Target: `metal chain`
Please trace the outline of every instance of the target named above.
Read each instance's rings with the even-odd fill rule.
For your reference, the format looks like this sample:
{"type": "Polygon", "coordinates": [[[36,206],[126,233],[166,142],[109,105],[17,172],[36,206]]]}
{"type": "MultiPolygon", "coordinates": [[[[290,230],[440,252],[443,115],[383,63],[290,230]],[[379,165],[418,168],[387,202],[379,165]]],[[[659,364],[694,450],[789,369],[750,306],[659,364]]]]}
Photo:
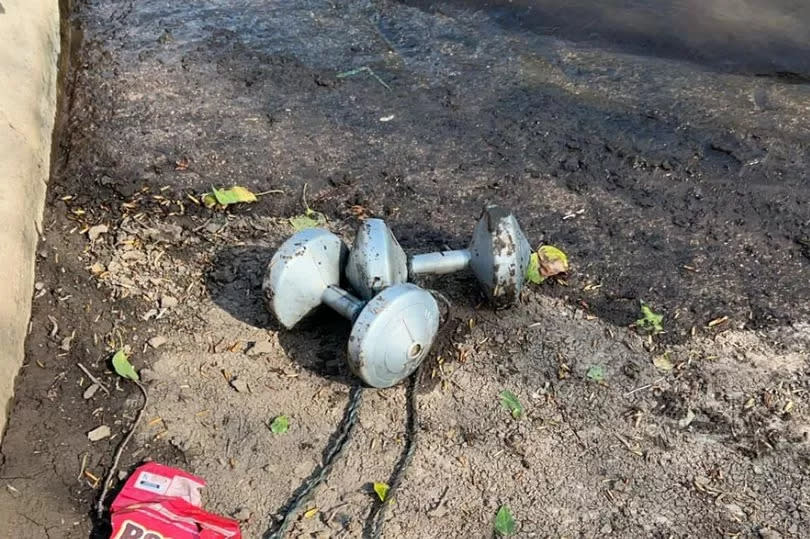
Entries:
{"type": "Polygon", "coordinates": [[[357,422],[357,413],[362,401],[362,397],[364,388],[360,386],[354,386],[351,391],[350,397],[343,418],[331,443],[325,450],[321,465],[297,491],[286,505],[280,522],[274,532],[272,527],[263,535],[264,539],[281,539],[295,514],[314,491],[327,477],[331,471],[334,464],[348,444],[357,422]]]}

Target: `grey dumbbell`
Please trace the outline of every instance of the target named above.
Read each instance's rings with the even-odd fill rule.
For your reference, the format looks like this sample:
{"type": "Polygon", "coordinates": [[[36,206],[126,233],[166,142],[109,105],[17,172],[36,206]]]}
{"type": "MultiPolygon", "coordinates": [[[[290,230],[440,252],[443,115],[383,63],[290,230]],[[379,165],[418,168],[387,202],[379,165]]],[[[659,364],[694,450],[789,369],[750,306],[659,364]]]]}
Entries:
{"type": "Polygon", "coordinates": [[[324,229],[306,229],[295,234],[282,244],[270,262],[262,286],[266,306],[285,327],[290,329],[321,304],[325,304],[353,322],[348,344],[348,357],[351,370],[369,385],[380,388],[393,386],[411,374],[426,356],[438,331],[439,317],[438,305],[430,293],[412,284],[401,284],[388,288],[369,301],[360,300],[338,287],[341,271],[347,258],[347,248],[338,236],[324,229]]]}
{"type": "Polygon", "coordinates": [[[379,219],[368,219],[359,228],[346,268],[346,277],[354,289],[361,297],[370,298],[390,286],[407,281],[421,274],[443,274],[457,271],[470,267],[481,284],[486,295],[493,304],[501,306],[513,303],[517,300],[525,282],[525,275],[531,254],[531,248],[513,214],[495,206],[487,206],[474,229],[469,249],[429,253],[407,257],[385,222],[379,219]]]}

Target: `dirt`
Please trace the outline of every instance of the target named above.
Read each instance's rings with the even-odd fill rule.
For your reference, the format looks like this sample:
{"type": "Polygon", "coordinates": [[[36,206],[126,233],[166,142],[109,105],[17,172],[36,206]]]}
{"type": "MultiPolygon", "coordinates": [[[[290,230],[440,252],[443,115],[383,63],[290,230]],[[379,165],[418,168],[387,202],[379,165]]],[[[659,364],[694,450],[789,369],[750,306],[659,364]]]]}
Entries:
{"type": "MultiPolygon", "coordinates": [[[[76,50],[37,264],[37,285],[25,364],[17,380],[17,396],[0,452],[0,516],[4,537],[88,537],[105,529],[89,517],[113,452],[141,404],[139,390],[110,372],[109,352],[127,344],[150,392],[146,418],[121,461],[125,473],[149,457],[206,477],[206,508],[245,519],[245,537],[259,537],[318,462],[343,413],[354,380],[344,364],[348,323],[325,311],[292,331],[282,330],[263,308],[259,286],[274,249],[294,231],[287,219],[305,210],[301,194],[348,241],[364,216],[384,217],[407,252],[464,247],[484,201],[513,208],[532,244],[551,243],[567,251],[573,267],[568,277],[529,288],[513,309],[488,309],[473,277],[465,272],[423,282],[451,301],[438,343],[419,376],[415,454],[387,514],[385,537],[490,537],[497,507],[507,503],[518,521],[518,536],[674,536],[801,537],[810,525],[808,509],[810,342],[810,187],[808,183],[807,87],[787,55],[773,69],[795,70],[794,78],[657,51],[619,46],[565,31],[543,31],[540,24],[508,24],[508,6],[475,11],[457,2],[414,7],[394,2],[182,2],[94,0],[73,7],[83,40],[76,50]],[[193,202],[204,191],[233,183],[265,193],[257,203],[215,212],[193,202]],[[640,315],[640,300],[664,315],[664,333],[650,338],[630,326],[640,315]],[[498,401],[504,388],[516,393],[527,411],[515,421],[498,401]],[[111,388],[84,399],[89,382],[78,362],[111,388]],[[291,419],[290,432],[274,436],[267,426],[280,413],[291,419]],[[91,443],[86,433],[105,424],[113,436],[91,443]]],[[[328,480],[307,507],[319,510],[295,522],[291,537],[359,537],[376,503],[370,484],[388,479],[407,442],[405,388],[365,392],[358,431],[328,480]]]]}

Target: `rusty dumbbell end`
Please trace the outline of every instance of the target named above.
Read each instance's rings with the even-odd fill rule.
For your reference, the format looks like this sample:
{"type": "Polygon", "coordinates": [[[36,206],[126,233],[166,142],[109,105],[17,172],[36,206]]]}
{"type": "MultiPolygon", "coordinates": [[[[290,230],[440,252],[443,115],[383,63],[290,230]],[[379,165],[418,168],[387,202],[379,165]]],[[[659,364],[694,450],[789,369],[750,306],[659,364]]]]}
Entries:
{"type": "Polygon", "coordinates": [[[284,242],[274,255],[268,267],[262,287],[266,305],[284,327],[290,329],[320,305],[325,304],[353,322],[348,344],[348,360],[351,370],[370,386],[381,388],[393,386],[410,375],[427,355],[438,330],[439,318],[438,304],[430,293],[412,284],[400,283],[390,287],[366,301],[360,300],[339,287],[340,275],[347,257],[347,248],[339,237],[325,229],[307,229],[297,233],[284,242]]]}
{"type": "Polygon", "coordinates": [[[346,268],[346,276],[353,289],[363,298],[371,298],[388,287],[406,282],[421,274],[444,274],[470,268],[480,283],[487,298],[496,306],[504,306],[516,302],[523,287],[531,253],[531,248],[514,215],[496,206],[486,206],[474,230],[468,249],[419,254],[408,258],[385,222],[379,219],[368,219],[359,228],[346,268]]]}

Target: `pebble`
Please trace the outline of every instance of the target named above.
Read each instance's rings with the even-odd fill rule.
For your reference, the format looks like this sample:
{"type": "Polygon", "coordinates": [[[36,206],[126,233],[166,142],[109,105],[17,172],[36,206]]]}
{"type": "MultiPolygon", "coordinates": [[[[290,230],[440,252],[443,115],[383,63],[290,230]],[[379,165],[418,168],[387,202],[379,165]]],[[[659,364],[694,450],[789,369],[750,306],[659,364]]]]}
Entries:
{"type": "Polygon", "coordinates": [[[83,396],[84,399],[87,400],[93,397],[94,395],[100,387],[98,384],[93,383],[84,391],[83,396]]]}
{"type": "Polygon", "coordinates": [[[90,241],[94,241],[102,234],[106,233],[110,230],[107,225],[96,225],[89,228],[87,234],[90,241]]]}
{"type": "Polygon", "coordinates": [[[248,391],[248,387],[247,383],[243,380],[237,378],[232,380],[231,380],[230,384],[236,391],[240,392],[244,392],[248,391]]]}
{"type": "Polygon", "coordinates": [[[160,299],[160,305],[161,309],[169,309],[178,306],[178,300],[172,296],[166,295],[160,299]]]}
{"type": "Polygon", "coordinates": [[[156,336],[151,338],[147,341],[150,346],[155,349],[160,347],[168,342],[167,338],[163,336],[156,336]]]}
{"type": "Polygon", "coordinates": [[[269,354],[273,352],[274,348],[273,343],[266,341],[257,341],[251,348],[246,351],[247,355],[251,356],[265,354],[269,354]]]}
{"type": "Polygon", "coordinates": [[[103,425],[92,430],[87,434],[88,438],[91,442],[95,442],[107,438],[111,435],[111,431],[109,427],[105,425],[103,425]]]}
{"type": "Polygon", "coordinates": [[[759,536],[763,539],[782,539],[782,534],[774,530],[768,528],[764,528],[759,530],[759,536]]]}

